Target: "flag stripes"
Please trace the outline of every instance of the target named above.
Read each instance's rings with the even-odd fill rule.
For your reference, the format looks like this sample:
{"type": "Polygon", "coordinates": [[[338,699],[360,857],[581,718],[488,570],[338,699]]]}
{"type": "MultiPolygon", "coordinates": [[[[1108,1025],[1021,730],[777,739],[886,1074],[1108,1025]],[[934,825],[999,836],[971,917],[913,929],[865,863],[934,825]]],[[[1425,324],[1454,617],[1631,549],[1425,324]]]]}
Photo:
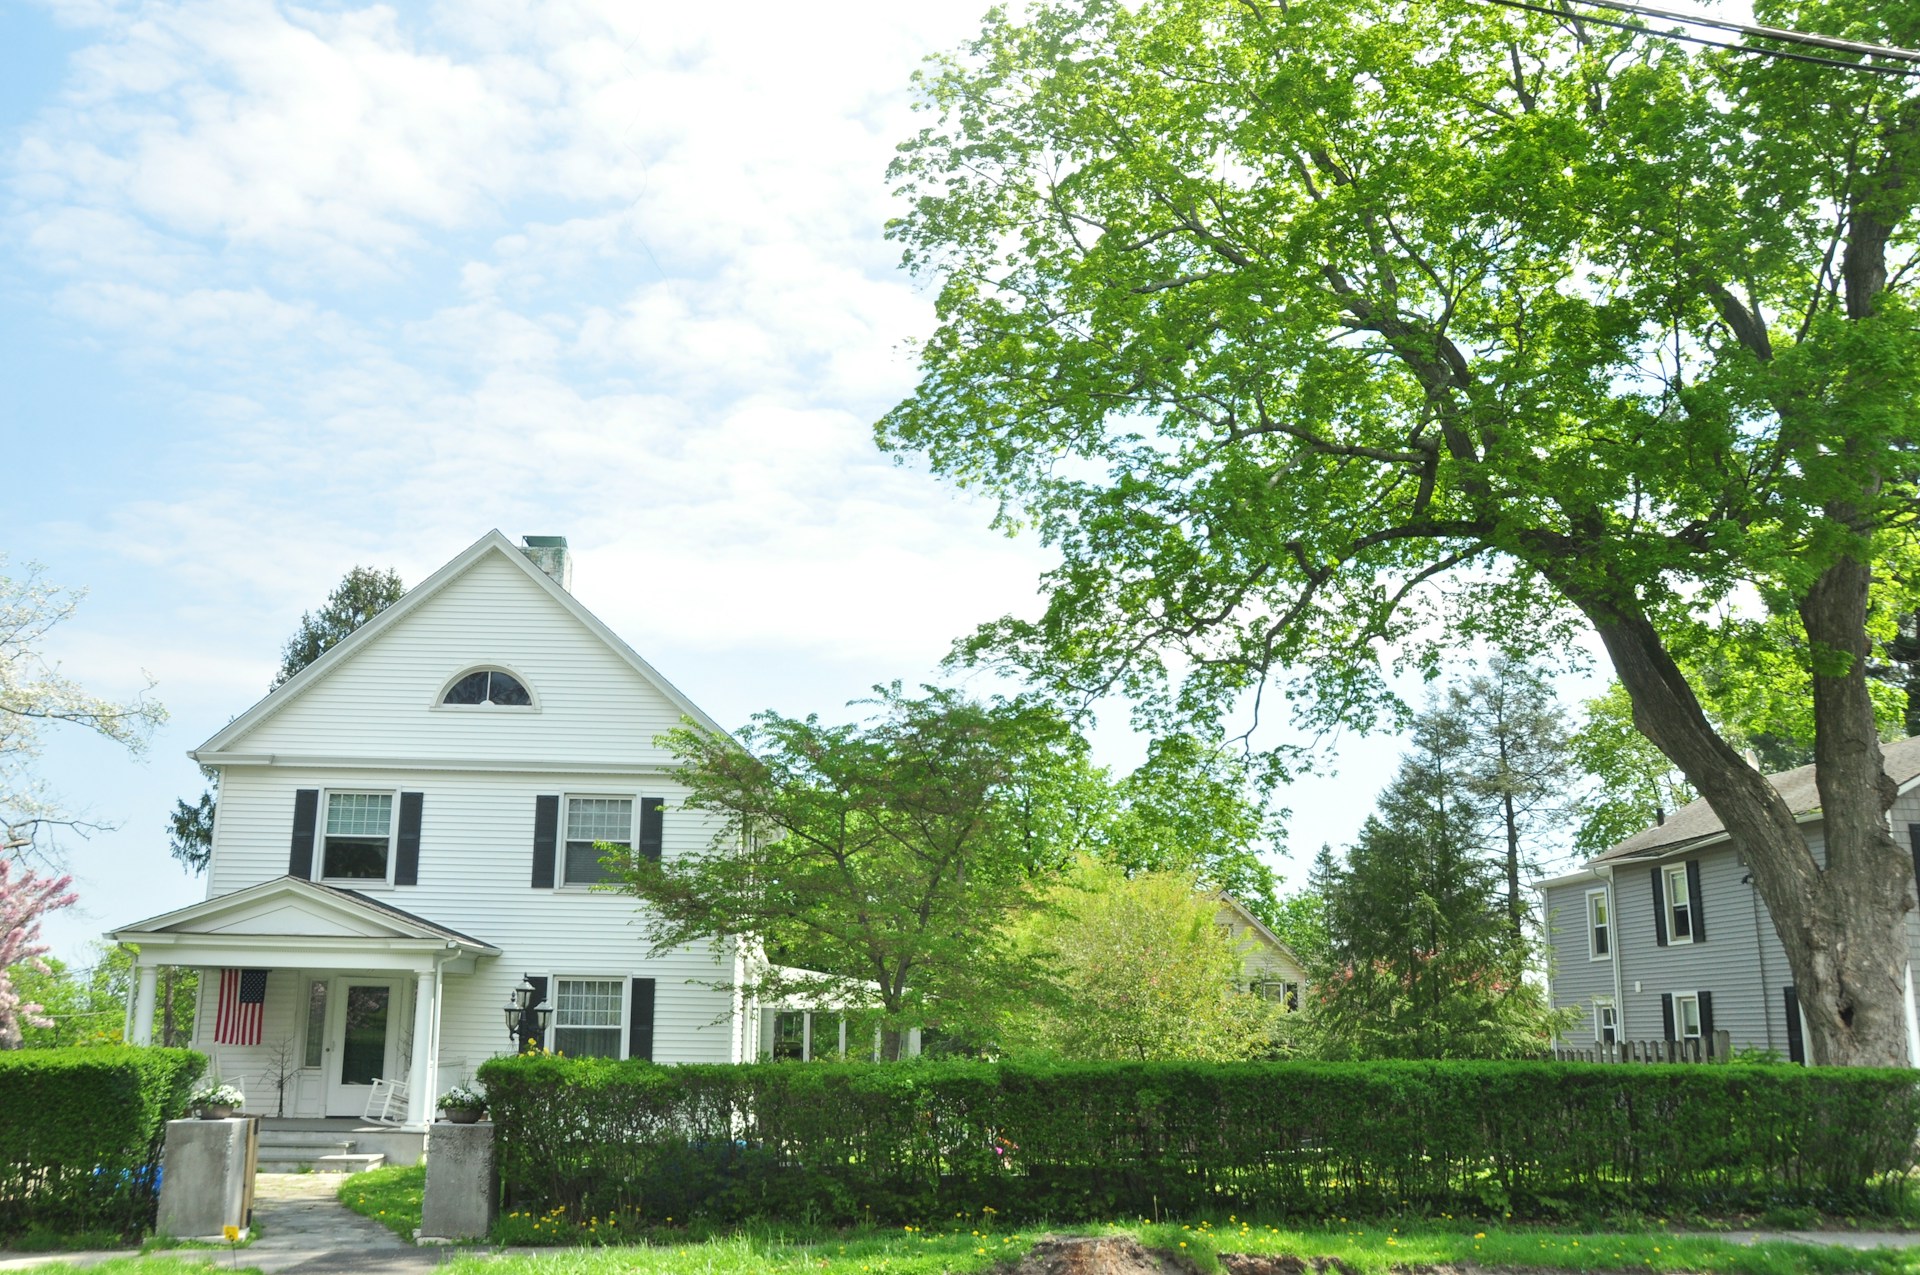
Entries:
{"type": "Polygon", "coordinates": [[[258,1045],[262,1036],[265,993],[269,971],[261,969],[222,969],[214,1040],[216,1044],[258,1045]]]}

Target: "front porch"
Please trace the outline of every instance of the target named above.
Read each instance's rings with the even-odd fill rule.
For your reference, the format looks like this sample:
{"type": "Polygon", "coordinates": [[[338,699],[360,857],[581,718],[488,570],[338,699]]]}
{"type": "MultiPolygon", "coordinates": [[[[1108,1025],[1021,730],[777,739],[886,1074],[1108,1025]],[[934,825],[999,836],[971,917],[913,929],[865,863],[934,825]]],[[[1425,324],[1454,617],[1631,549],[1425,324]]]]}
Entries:
{"type": "MultiPolygon", "coordinates": [[[[195,966],[203,969],[193,1045],[209,1055],[211,1071],[247,1093],[247,1110],[272,1117],[365,1127],[370,1141],[399,1127],[419,1138],[430,1118],[442,1064],[440,1011],[446,980],[472,976],[481,959],[500,955],[495,947],[358,893],[288,876],[114,931],[112,938],[138,947],[129,1040],[148,1044],[158,972],[162,966],[195,966]]],[[[417,1161],[419,1146],[406,1147],[395,1142],[395,1164],[417,1161]]]]}

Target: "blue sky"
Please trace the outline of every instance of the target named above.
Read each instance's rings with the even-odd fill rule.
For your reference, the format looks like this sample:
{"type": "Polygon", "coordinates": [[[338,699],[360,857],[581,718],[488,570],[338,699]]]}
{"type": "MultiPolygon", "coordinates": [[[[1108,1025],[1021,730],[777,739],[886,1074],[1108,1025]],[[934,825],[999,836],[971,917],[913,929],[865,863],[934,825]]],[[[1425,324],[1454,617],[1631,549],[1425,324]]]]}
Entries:
{"type": "MultiPolygon", "coordinates": [[[[260,0],[0,0],[0,429],[11,471],[6,552],[91,595],[49,652],[94,691],[123,696],[151,677],[173,717],[141,761],[74,734],[51,737],[41,771],[68,802],[120,828],[68,847],[83,903],[47,927],[59,953],[73,955],[102,930],[194,900],[203,889],[168,859],[162,827],[173,800],[201,788],[186,753],[265,691],[283,641],[351,564],[393,566],[414,583],[487,530],[568,535],[576,552],[575,593],[712,714],[730,725],[761,708],[833,714],[876,681],[929,678],[952,638],[1005,611],[1033,612],[1042,550],[987,530],[990,509],[874,452],[869,427],[913,382],[905,345],[930,327],[930,307],[883,238],[891,146],[916,126],[907,91],[916,64],[974,30],[981,0],[916,4],[839,0],[828,23],[817,6],[503,2],[297,7],[260,0]]],[[[1312,781],[1286,795],[1301,856],[1357,827],[1397,748],[1375,739],[1344,748],[1345,777],[1312,781]]],[[[1137,743],[1115,722],[1099,736],[1112,760],[1130,762],[1137,743]]]]}

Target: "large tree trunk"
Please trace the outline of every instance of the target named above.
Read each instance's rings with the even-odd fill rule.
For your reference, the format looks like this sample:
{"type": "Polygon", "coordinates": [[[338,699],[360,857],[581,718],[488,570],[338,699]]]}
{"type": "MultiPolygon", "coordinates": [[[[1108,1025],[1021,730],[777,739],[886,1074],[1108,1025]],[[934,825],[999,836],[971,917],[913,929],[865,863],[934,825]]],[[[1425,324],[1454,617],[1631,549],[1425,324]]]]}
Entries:
{"type": "Polygon", "coordinates": [[[1826,866],[1815,860],[1791,811],[1766,779],[1744,761],[1708,722],[1690,686],[1643,613],[1593,600],[1583,602],[1633,703],[1635,724],[1684,773],[1713,809],[1744,856],[1786,952],[1807,1024],[1812,1061],[1835,1065],[1906,1066],[1908,1059],[1904,994],[1907,912],[1914,906],[1911,865],[1888,834],[1884,818],[1895,793],[1884,771],[1866,679],[1866,567],[1844,559],[1822,575],[1800,608],[1814,649],[1852,657],[1843,672],[1815,657],[1816,776],[1826,823],[1826,866]]]}

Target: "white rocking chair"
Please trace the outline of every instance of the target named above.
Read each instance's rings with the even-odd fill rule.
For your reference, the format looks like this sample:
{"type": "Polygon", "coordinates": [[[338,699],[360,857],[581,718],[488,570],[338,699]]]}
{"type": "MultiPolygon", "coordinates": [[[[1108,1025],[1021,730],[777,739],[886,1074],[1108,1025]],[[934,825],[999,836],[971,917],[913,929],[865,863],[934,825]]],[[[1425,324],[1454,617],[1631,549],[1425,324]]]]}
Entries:
{"type": "Polygon", "coordinates": [[[363,1116],[364,1120],[371,1123],[392,1124],[401,1124],[405,1122],[408,1104],[406,1077],[396,1079],[376,1078],[371,1083],[369,1097],[363,1116]]]}

